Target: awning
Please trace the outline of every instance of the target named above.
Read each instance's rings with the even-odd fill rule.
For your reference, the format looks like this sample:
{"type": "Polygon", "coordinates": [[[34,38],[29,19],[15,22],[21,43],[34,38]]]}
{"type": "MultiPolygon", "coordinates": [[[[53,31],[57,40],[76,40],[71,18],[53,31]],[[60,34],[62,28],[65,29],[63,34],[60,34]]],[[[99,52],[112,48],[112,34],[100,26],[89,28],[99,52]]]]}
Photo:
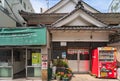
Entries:
{"type": "Polygon", "coordinates": [[[16,46],[31,45],[46,45],[46,28],[44,27],[23,27],[19,28],[0,28],[0,46],[16,46]]]}

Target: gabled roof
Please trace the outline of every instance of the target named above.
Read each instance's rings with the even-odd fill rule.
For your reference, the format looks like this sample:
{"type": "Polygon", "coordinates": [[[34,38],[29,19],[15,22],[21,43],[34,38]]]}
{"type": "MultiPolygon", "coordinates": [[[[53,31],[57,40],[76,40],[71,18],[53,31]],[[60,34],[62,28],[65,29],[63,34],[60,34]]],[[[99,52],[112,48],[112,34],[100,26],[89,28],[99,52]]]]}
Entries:
{"type": "MultiPolygon", "coordinates": [[[[44,12],[47,13],[56,13],[56,11],[60,9],[64,6],[64,7],[70,2],[71,2],[75,5],[73,6],[74,8],[72,9],[71,7],[71,12],[73,9],[74,11],[75,7],[77,4],[79,0],[60,0],[60,2],[59,2],[52,7],[47,10],[47,11],[44,12]]],[[[100,13],[100,12],[89,5],[83,1],[82,2],[82,3],[85,9],[93,13],[100,13]]],[[[71,6],[72,6],[72,5],[71,4],[71,6]]],[[[70,11],[70,10],[69,9],[69,11],[70,11]]],[[[60,12],[59,11],[59,13],[60,13],[60,12]]]]}
{"type": "Polygon", "coordinates": [[[75,20],[75,18],[79,17],[82,17],[84,19],[88,22],[94,24],[92,25],[100,27],[104,27],[107,25],[104,23],[96,17],[90,12],[86,11],[84,8],[80,7],[81,8],[78,8],[73,11],[67,15],[66,15],[58,20],[51,25],[57,27],[58,27],[66,25],[67,23],[71,21],[71,19],[74,19],[72,18],[73,16],[75,20]]]}
{"type": "MultiPolygon", "coordinates": [[[[66,17],[70,15],[70,14],[74,14],[72,13],[76,11],[75,9],[73,12],[68,15],[67,13],[44,13],[42,14],[32,13],[21,11],[20,13],[24,19],[28,22],[28,25],[33,25],[31,24],[36,25],[41,23],[42,25],[42,23],[45,24],[50,24],[50,25],[60,19],[66,16],[66,17]],[[35,23],[33,23],[29,21],[33,19],[33,18],[37,20],[35,21],[33,22],[35,23]]],[[[120,13],[92,13],[85,11],[87,13],[98,20],[99,21],[104,23],[108,25],[114,25],[112,26],[116,25],[119,25],[120,23],[120,13]]]]}

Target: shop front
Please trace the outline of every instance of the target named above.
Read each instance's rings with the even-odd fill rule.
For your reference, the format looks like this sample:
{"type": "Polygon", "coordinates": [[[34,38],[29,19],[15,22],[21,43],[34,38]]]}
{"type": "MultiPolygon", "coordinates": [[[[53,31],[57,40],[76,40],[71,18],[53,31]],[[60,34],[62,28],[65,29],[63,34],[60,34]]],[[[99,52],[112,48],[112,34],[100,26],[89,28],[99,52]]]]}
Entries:
{"type": "MultiPolygon", "coordinates": [[[[43,75],[42,77],[42,61],[43,63],[42,57],[46,55],[46,58],[47,56],[48,55],[43,52],[48,50],[44,50],[47,48],[46,45],[47,44],[46,41],[47,36],[46,35],[46,29],[45,27],[41,28],[35,27],[30,27],[28,28],[1,28],[0,35],[0,68],[0,79],[14,79],[18,78],[35,79],[42,79],[43,75]]],[[[43,61],[46,61],[47,63],[47,59],[43,61]]],[[[46,67],[45,69],[47,69],[46,67]]]]}
{"type": "Polygon", "coordinates": [[[91,70],[91,66],[92,50],[95,48],[100,47],[107,46],[107,45],[109,41],[109,36],[110,30],[109,32],[105,29],[101,31],[100,30],[92,29],[93,30],[89,29],[89,31],[86,27],[83,31],[81,28],[76,29],[72,30],[74,29],[70,27],[71,28],[66,29],[63,27],[59,28],[53,28],[51,29],[52,39],[53,37],[52,42],[52,54],[51,58],[53,59],[57,59],[58,55],[60,59],[62,59],[66,58],[68,60],[68,64],[71,69],[72,69],[73,73],[89,73],[91,70]]]}
{"type": "Polygon", "coordinates": [[[61,46],[61,42],[53,42],[52,45],[53,50],[52,53],[52,59],[57,59],[58,55],[60,59],[62,59],[66,58],[68,61],[68,66],[72,69],[73,73],[88,73],[91,69],[91,59],[92,55],[91,53],[92,49],[97,47],[98,46],[106,46],[107,44],[107,42],[66,42],[66,46],[61,46]],[[90,47],[92,46],[93,48],[90,47]]]}

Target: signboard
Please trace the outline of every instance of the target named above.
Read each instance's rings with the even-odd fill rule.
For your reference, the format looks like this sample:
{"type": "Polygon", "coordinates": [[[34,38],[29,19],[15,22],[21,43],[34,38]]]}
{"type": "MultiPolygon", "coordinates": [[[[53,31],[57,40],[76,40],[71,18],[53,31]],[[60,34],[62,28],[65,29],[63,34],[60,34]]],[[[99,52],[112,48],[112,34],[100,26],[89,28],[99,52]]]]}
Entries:
{"type": "Polygon", "coordinates": [[[42,69],[47,69],[48,67],[48,65],[46,61],[44,62],[43,60],[42,65],[42,69]]]}
{"type": "Polygon", "coordinates": [[[0,46],[6,46],[4,45],[10,46],[8,45],[12,46],[10,45],[15,46],[13,45],[17,46],[16,45],[22,46],[20,45],[46,45],[46,39],[47,41],[46,37],[47,39],[46,35],[47,37],[46,32],[46,28],[45,27],[39,28],[41,27],[26,27],[28,28],[23,27],[21,28],[0,28],[0,46]]]}
{"type": "Polygon", "coordinates": [[[62,58],[66,58],[66,52],[62,52],[62,58]]]}
{"type": "Polygon", "coordinates": [[[82,54],[89,54],[89,50],[87,49],[68,49],[67,52],[67,54],[79,54],[77,53],[82,54]]]}
{"type": "Polygon", "coordinates": [[[42,61],[44,61],[48,60],[48,55],[42,55],[42,61]]]}
{"type": "Polygon", "coordinates": [[[67,46],[67,43],[63,41],[61,43],[60,41],[60,46],[67,46]]]}
{"type": "Polygon", "coordinates": [[[32,53],[32,65],[40,65],[41,63],[41,54],[39,53],[32,53]]]}

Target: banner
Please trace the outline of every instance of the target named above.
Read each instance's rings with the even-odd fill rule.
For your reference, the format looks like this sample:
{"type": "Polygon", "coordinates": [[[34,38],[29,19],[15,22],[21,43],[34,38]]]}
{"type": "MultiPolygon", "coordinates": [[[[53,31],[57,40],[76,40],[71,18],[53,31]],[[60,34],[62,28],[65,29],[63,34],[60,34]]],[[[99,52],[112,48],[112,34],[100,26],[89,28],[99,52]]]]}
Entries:
{"type": "Polygon", "coordinates": [[[40,65],[41,63],[41,54],[39,53],[32,53],[32,65],[40,65]]]}

